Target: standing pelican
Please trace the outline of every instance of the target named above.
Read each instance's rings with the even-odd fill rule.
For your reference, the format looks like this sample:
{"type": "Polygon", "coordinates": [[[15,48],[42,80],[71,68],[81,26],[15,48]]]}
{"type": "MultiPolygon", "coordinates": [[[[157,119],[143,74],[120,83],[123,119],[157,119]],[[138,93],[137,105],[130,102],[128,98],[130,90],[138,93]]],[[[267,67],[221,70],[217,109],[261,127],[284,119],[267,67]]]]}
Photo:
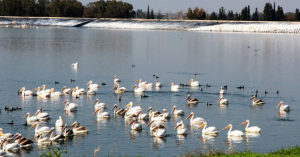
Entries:
{"type": "Polygon", "coordinates": [[[58,117],[60,118],[56,120],[55,126],[58,127],[62,127],[63,125],[63,121],[61,116],[58,117]]]}
{"type": "Polygon", "coordinates": [[[256,133],[260,133],[261,132],[261,128],[260,128],[256,126],[248,127],[250,123],[249,119],[248,121],[247,119],[246,121],[240,124],[240,126],[245,125],[243,124],[247,124],[245,130],[247,132],[256,133]]]}
{"type": "Polygon", "coordinates": [[[33,124],[30,128],[31,129],[35,127],[37,127],[35,129],[35,133],[45,133],[49,132],[50,128],[48,126],[44,126],[40,127],[39,124],[39,122],[37,122],[33,124]]]}
{"type": "Polygon", "coordinates": [[[72,111],[77,111],[77,107],[78,105],[74,103],[69,103],[68,99],[66,100],[61,104],[65,104],[66,102],[66,104],[64,108],[65,111],[69,111],[74,112],[72,111]]]}
{"type": "Polygon", "coordinates": [[[200,117],[198,117],[194,118],[194,112],[190,112],[192,113],[188,116],[187,116],[186,120],[190,118],[191,118],[190,121],[191,124],[202,124],[202,123],[206,121],[202,118],[200,117]]]}
{"type": "Polygon", "coordinates": [[[181,122],[177,123],[177,126],[173,129],[177,130],[177,134],[180,135],[186,135],[187,133],[187,129],[184,124],[182,120],[181,122]]]}
{"type": "Polygon", "coordinates": [[[121,82],[121,80],[116,77],[115,75],[113,78],[114,82],[121,82]]]}
{"type": "Polygon", "coordinates": [[[107,108],[107,105],[104,103],[101,102],[99,103],[99,99],[97,99],[92,104],[95,104],[95,110],[99,108],[104,108],[104,109],[107,108]],[[96,104],[95,103],[96,103],[96,104]]]}
{"type": "Polygon", "coordinates": [[[107,112],[102,112],[103,109],[102,107],[100,109],[99,107],[96,111],[95,110],[93,114],[99,113],[97,115],[97,118],[110,118],[110,114],[107,112]],[[99,112],[100,110],[101,112],[99,112]]]}
{"type": "Polygon", "coordinates": [[[173,105],[173,108],[171,112],[172,113],[175,115],[184,115],[184,111],[182,110],[177,110],[175,105],[174,107],[173,105]]]}
{"type": "Polygon", "coordinates": [[[18,92],[23,94],[20,95],[25,96],[33,96],[33,92],[30,90],[25,90],[25,87],[24,87],[18,92]]]}
{"type": "Polygon", "coordinates": [[[252,104],[255,105],[263,105],[264,103],[264,101],[260,99],[254,99],[257,97],[254,95],[250,98],[250,102],[252,99],[252,104]]]}
{"type": "Polygon", "coordinates": [[[142,125],[139,123],[134,119],[127,125],[131,125],[131,129],[134,130],[142,130],[142,125]]]}
{"type": "Polygon", "coordinates": [[[92,84],[92,80],[91,80],[86,84],[90,86],[87,87],[92,88],[99,88],[99,85],[97,84],[92,84]]]}
{"type": "Polygon", "coordinates": [[[171,86],[171,90],[178,90],[179,89],[179,85],[174,85],[173,81],[172,83],[168,84],[171,86]]]}
{"type": "Polygon", "coordinates": [[[186,99],[189,105],[190,104],[197,104],[199,102],[197,98],[190,98],[190,95],[188,95],[186,99]]]}
{"type": "Polygon", "coordinates": [[[140,93],[144,92],[144,89],[140,87],[138,89],[137,85],[135,85],[131,88],[134,89],[135,94],[136,93],[140,93]]]}
{"type": "Polygon", "coordinates": [[[280,110],[283,111],[289,111],[290,109],[291,108],[287,105],[283,105],[283,101],[281,101],[277,106],[276,108],[280,107],[280,110]]]}
{"type": "Polygon", "coordinates": [[[86,127],[82,126],[78,126],[78,122],[76,120],[69,128],[75,127],[73,128],[73,132],[76,134],[77,133],[87,133],[88,131],[88,129],[86,127]]]}
{"type": "Polygon", "coordinates": [[[229,124],[229,125],[223,128],[222,130],[228,129],[229,127],[229,130],[227,134],[229,136],[235,136],[240,137],[244,135],[244,133],[242,131],[238,130],[233,130],[232,132],[232,124],[229,124]]]}
{"type": "Polygon", "coordinates": [[[217,131],[216,127],[213,126],[206,128],[207,124],[207,122],[203,122],[203,124],[198,127],[197,130],[198,130],[203,127],[204,127],[202,130],[202,134],[218,134],[218,129],[217,131]]]}
{"type": "Polygon", "coordinates": [[[192,87],[200,86],[200,83],[197,81],[193,81],[195,80],[191,79],[188,84],[190,84],[191,88],[192,87]]]}
{"type": "Polygon", "coordinates": [[[66,95],[67,94],[71,94],[73,90],[70,88],[66,88],[66,86],[65,86],[60,90],[66,95]]]}

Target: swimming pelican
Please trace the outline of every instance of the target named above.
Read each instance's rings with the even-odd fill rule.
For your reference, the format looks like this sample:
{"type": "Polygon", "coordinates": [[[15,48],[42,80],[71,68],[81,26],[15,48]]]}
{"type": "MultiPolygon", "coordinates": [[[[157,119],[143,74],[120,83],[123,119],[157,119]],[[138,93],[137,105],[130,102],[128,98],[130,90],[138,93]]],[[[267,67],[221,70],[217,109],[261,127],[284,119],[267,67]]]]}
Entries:
{"type": "Polygon", "coordinates": [[[63,131],[63,135],[66,137],[69,136],[73,136],[73,131],[69,126],[68,128],[66,123],[63,131]]]}
{"type": "Polygon", "coordinates": [[[158,126],[156,126],[150,131],[153,132],[153,136],[158,137],[165,137],[166,136],[166,132],[165,128],[162,128],[158,126]]]}
{"type": "Polygon", "coordinates": [[[120,87],[120,86],[118,83],[113,89],[115,92],[115,94],[123,94],[127,89],[124,87],[120,87]]]}
{"type": "Polygon", "coordinates": [[[66,95],[67,94],[71,94],[73,90],[70,88],[66,88],[66,86],[65,86],[60,90],[66,95]]]}
{"type": "Polygon", "coordinates": [[[50,117],[48,113],[40,111],[42,110],[40,109],[38,110],[37,111],[34,116],[35,116],[40,120],[46,120],[50,119],[50,117]]]}
{"type": "Polygon", "coordinates": [[[117,109],[117,104],[115,104],[112,109],[113,110],[114,108],[114,113],[120,115],[124,115],[125,113],[125,109],[121,108],[122,109],[117,109]]]}
{"type": "Polygon", "coordinates": [[[228,100],[223,98],[223,96],[221,96],[219,100],[216,102],[224,105],[226,105],[230,102],[228,100]]]}
{"type": "Polygon", "coordinates": [[[71,66],[74,68],[77,68],[78,66],[78,62],[74,63],[73,62],[71,66]]]}
{"type": "Polygon", "coordinates": [[[126,108],[129,108],[127,112],[125,113],[128,114],[133,114],[137,115],[138,112],[143,110],[141,108],[140,106],[136,106],[132,107],[133,105],[132,101],[131,103],[130,101],[126,106],[126,108]]]}
{"type": "Polygon", "coordinates": [[[11,151],[16,152],[20,151],[20,145],[16,143],[9,143],[7,139],[5,138],[2,142],[3,150],[6,151],[11,151]]]}
{"type": "Polygon", "coordinates": [[[43,92],[50,93],[50,89],[45,89],[46,87],[46,85],[41,86],[40,88],[43,92]]]}
{"type": "Polygon", "coordinates": [[[250,98],[250,102],[252,99],[252,104],[255,105],[263,105],[264,103],[264,101],[260,99],[254,99],[257,97],[254,95],[250,98]]]}
{"type": "Polygon", "coordinates": [[[152,88],[153,88],[153,84],[152,83],[148,83],[146,80],[145,83],[144,87],[149,89],[152,88]]]}
{"type": "Polygon", "coordinates": [[[107,105],[105,103],[99,103],[99,99],[97,99],[92,104],[95,104],[95,110],[99,108],[104,108],[104,109],[107,108],[107,105]],[[96,104],[95,103],[96,103],[96,104]]]}
{"type": "Polygon", "coordinates": [[[150,119],[150,121],[161,122],[165,122],[166,120],[165,115],[163,114],[158,115],[154,115],[154,112],[152,112],[149,117],[150,119]]]}
{"type": "Polygon", "coordinates": [[[38,118],[35,116],[30,117],[30,113],[29,112],[22,118],[26,118],[27,116],[27,123],[34,122],[38,121],[38,118]]]}
{"type": "Polygon", "coordinates": [[[54,93],[54,88],[51,88],[50,91],[50,96],[53,97],[58,96],[62,96],[62,93],[58,91],[55,91],[54,93]]]}
{"type": "Polygon", "coordinates": [[[191,79],[188,84],[190,84],[191,88],[192,87],[200,86],[200,83],[197,81],[193,81],[195,80],[191,79]]]}
{"type": "Polygon", "coordinates": [[[146,83],[147,82],[142,82],[142,80],[140,79],[135,82],[138,83],[139,83],[139,88],[144,88],[146,83]]]}
{"type": "Polygon", "coordinates": [[[168,84],[171,86],[171,90],[178,90],[179,89],[179,85],[175,85],[172,83],[168,84]]]}
{"type": "Polygon", "coordinates": [[[7,152],[6,154],[6,151],[2,150],[2,145],[5,143],[3,142],[4,140],[0,142],[0,156],[4,156],[2,157],[6,156],[7,152]]]}
{"type": "Polygon", "coordinates": [[[131,129],[134,130],[142,130],[142,125],[139,123],[134,119],[127,125],[131,125],[131,129]]]}
{"type": "Polygon", "coordinates": [[[33,92],[30,90],[25,90],[25,87],[24,87],[18,92],[23,94],[21,95],[24,96],[33,96],[33,92]]]}
{"type": "Polygon", "coordinates": [[[87,133],[88,131],[88,129],[86,127],[82,126],[78,126],[78,122],[76,120],[69,128],[75,127],[73,129],[73,133],[76,133],[74,134],[79,133],[87,133]]]}
{"type": "Polygon", "coordinates": [[[191,124],[202,124],[202,123],[206,121],[202,118],[200,117],[198,117],[194,118],[194,112],[190,112],[192,113],[188,116],[187,116],[186,120],[190,118],[191,118],[190,121],[191,124]]]}
{"type": "Polygon", "coordinates": [[[188,95],[186,99],[189,105],[190,104],[197,104],[199,102],[197,98],[190,98],[190,95],[188,95]]]}
{"type": "Polygon", "coordinates": [[[229,130],[227,134],[229,136],[236,136],[240,137],[244,135],[244,133],[243,132],[239,130],[235,130],[231,131],[232,129],[232,124],[229,124],[229,125],[223,128],[222,130],[228,129],[229,127],[229,130]]]}
{"type": "Polygon", "coordinates": [[[18,133],[16,133],[17,135],[14,141],[14,142],[19,144],[21,148],[28,148],[32,147],[32,143],[34,143],[32,140],[28,139],[27,140],[24,136],[23,138],[22,135],[18,133]]]}
{"type": "Polygon", "coordinates": [[[114,82],[121,82],[121,80],[116,77],[115,75],[113,78],[114,82]]]}
{"type": "Polygon", "coordinates": [[[60,118],[56,120],[55,126],[58,127],[62,127],[63,125],[63,121],[61,116],[58,117],[60,118]]]}
{"type": "Polygon", "coordinates": [[[44,126],[40,127],[39,124],[39,122],[37,122],[33,124],[30,128],[31,129],[35,127],[37,127],[35,129],[35,133],[45,133],[49,132],[50,128],[48,126],[44,126]]]}
{"type": "Polygon", "coordinates": [[[88,87],[86,91],[87,93],[87,95],[96,95],[97,94],[97,90],[99,89],[95,88],[92,88],[88,87]]]}
{"type": "Polygon", "coordinates": [[[106,119],[110,118],[110,114],[107,112],[103,112],[102,113],[103,108],[102,107],[98,108],[96,111],[95,110],[93,114],[99,113],[97,114],[97,118],[108,118],[106,119]],[[99,112],[100,110],[101,112],[99,112]]]}
{"type": "Polygon", "coordinates": [[[277,106],[276,108],[279,108],[280,106],[280,110],[283,111],[289,111],[290,109],[291,108],[287,105],[283,105],[283,101],[281,101],[277,106]]]}
{"type": "Polygon", "coordinates": [[[149,118],[149,114],[148,113],[152,108],[153,107],[149,107],[147,111],[143,114],[140,114],[138,117],[139,120],[148,120],[149,118]]]}
{"type": "Polygon", "coordinates": [[[213,126],[206,128],[207,124],[207,122],[203,122],[203,124],[198,127],[197,130],[198,130],[203,127],[204,127],[202,130],[202,134],[218,134],[218,129],[217,131],[216,127],[213,126]]]}
{"type": "Polygon", "coordinates": [[[72,93],[73,96],[81,95],[86,94],[86,93],[85,89],[81,88],[79,89],[77,85],[73,90],[72,93]]]}
{"type": "Polygon", "coordinates": [[[144,92],[144,89],[140,87],[138,89],[137,85],[135,85],[131,88],[134,89],[135,94],[136,93],[140,93],[144,92]]]}
{"type": "Polygon", "coordinates": [[[42,134],[37,134],[36,138],[35,136],[37,142],[40,144],[50,144],[51,142],[50,138],[48,137],[42,137],[42,134]]]}
{"type": "Polygon", "coordinates": [[[177,123],[177,126],[173,129],[177,130],[177,134],[180,135],[186,135],[187,133],[187,129],[184,124],[182,120],[181,122],[177,123]]]}
{"type": "Polygon", "coordinates": [[[162,84],[160,82],[159,83],[157,79],[156,82],[155,86],[158,87],[162,87],[162,84]]]}
{"type": "Polygon", "coordinates": [[[240,124],[240,126],[245,125],[243,124],[247,124],[246,128],[245,129],[246,132],[256,133],[260,133],[261,132],[261,128],[257,127],[258,126],[253,126],[248,128],[248,127],[250,123],[249,119],[248,121],[247,119],[246,121],[240,124]]]}
{"type": "Polygon", "coordinates": [[[74,103],[69,103],[68,99],[66,100],[61,104],[65,104],[66,102],[66,104],[64,108],[65,111],[69,111],[74,112],[72,111],[77,111],[77,107],[78,105],[74,103]]]}
{"type": "Polygon", "coordinates": [[[87,87],[92,88],[99,88],[99,85],[97,84],[92,84],[92,80],[91,80],[86,84],[90,86],[87,87]]]}
{"type": "Polygon", "coordinates": [[[5,137],[9,143],[10,142],[11,142],[15,136],[16,135],[14,135],[10,133],[3,133],[3,129],[1,127],[0,129],[0,133],[1,133],[0,137],[0,141],[4,139],[5,137]]]}
{"type": "Polygon", "coordinates": [[[38,96],[45,97],[50,97],[50,92],[46,92],[42,90],[43,91],[39,91],[41,90],[41,87],[37,87],[37,88],[33,90],[36,91],[38,96]]]}
{"type": "Polygon", "coordinates": [[[170,114],[167,112],[166,113],[166,108],[165,110],[164,108],[162,113],[164,117],[168,119],[169,118],[171,118],[170,114]]]}
{"type": "Polygon", "coordinates": [[[52,127],[48,133],[47,134],[47,135],[51,134],[49,139],[52,141],[64,141],[65,140],[65,136],[61,133],[56,135],[53,135],[54,129],[54,127],[52,127]]]}
{"type": "Polygon", "coordinates": [[[184,111],[182,110],[177,110],[175,105],[174,107],[173,105],[173,108],[171,112],[172,113],[175,115],[184,115],[184,111]]]}

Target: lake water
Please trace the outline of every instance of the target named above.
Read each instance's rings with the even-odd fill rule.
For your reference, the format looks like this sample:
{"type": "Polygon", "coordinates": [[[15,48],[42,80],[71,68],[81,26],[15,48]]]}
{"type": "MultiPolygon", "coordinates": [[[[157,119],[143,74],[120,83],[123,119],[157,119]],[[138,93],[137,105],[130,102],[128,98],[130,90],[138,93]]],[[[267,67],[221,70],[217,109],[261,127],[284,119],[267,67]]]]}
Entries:
{"type": "MultiPolygon", "coordinates": [[[[49,147],[59,147],[63,150],[68,150],[70,156],[92,156],[96,148],[100,147],[99,156],[110,155],[178,156],[187,152],[196,150],[200,147],[203,152],[212,147],[221,150],[233,150],[242,151],[247,149],[256,152],[263,153],[283,147],[299,145],[299,115],[300,109],[298,103],[300,99],[298,95],[299,90],[300,34],[270,34],[193,32],[185,31],[131,30],[120,30],[93,28],[55,28],[45,27],[24,29],[0,27],[0,83],[0,98],[1,108],[0,121],[3,132],[20,133],[27,138],[34,139],[34,130],[22,125],[26,121],[22,117],[28,112],[35,113],[38,108],[43,107],[50,115],[52,119],[42,125],[53,127],[59,116],[69,125],[75,121],[89,129],[88,134],[69,138],[63,143],[53,143],[49,147]],[[146,127],[148,121],[143,123],[144,129],[140,132],[133,132],[122,117],[113,115],[112,106],[117,103],[119,108],[124,108],[131,100],[134,106],[141,106],[144,113],[150,105],[156,110],[166,109],[169,113],[174,105],[186,112],[183,117],[171,117],[166,123],[167,136],[163,138],[153,138],[146,127]],[[59,90],[64,86],[71,88],[75,87],[86,88],[86,83],[90,80],[100,85],[97,95],[93,96],[81,95],[78,100],[70,95],[54,98],[24,97],[16,94],[23,87],[32,90],[45,84],[47,89],[52,88],[59,90]],[[259,126],[262,130],[261,134],[251,135],[236,139],[227,137],[227,130],[221,130],[229,124],[233,124],[233,129],[244,130],[244,126],[239,127],[247,118],[251,121],[250,126],[259,126]],[[200,131],[190,125],[189,120],[184,119],[193,111],[196,117],[202,117],[207,121],[209,126],[215,126],[219,131],[218,137],[203,136],[200,131]],[[154,84],[157,75],[164,87],[144,92],[149,97],[143,98],[134,94],[131,88],[139,78],[154,84]],[[93,101],[97,98],[108,105],[107,111],[111,114],[110,120],[99,120],[93,115],[94,109],[93,101]],[[192,78],[200,82],[203,86],[197,88],[183,87],[176,92],[171,92],[169,84],[174,81],[174,84],[187,83],[192,78]],[[113,75],[121,79],[120,85],[125,87],[129,90],[120,96],[113,93],[113,75]],[[225,85],[229,86],[224,96],[230,101],[229,106],[221,106],[217,103],[220,87],[225,85]],[[78,104],[78,111],[74,113],[64,113],[62,102],[67,99],[78,104]],[[174,128],[176,123],[182,119],[188,128],[188,136],[178,136],[174,128]],[[253,106],[249,99],[258,89],[258,97],[266,102],[263,106],[253,106]],[[291,109],[290,113],[281,113],[276,107],[280,101],[290,105],[291,109]],[[186,99],[188,91],[192,97],[198,98],[200,102],[196,105],[187,105],[186,99]],[[22,110],[10,112],[4,111],[4,105],[10,107],[20,106],[22,110]],[[78,62],[79,66],[76,70],[70,66],[73,62],[78,62]],[[238,90],[236,86],[245,86],[244,90],[238,90]],[[14,125],[5,124],[14,120],[14,125]],[[206,102],[213,103],[207,107],[206,102]],[[264,90],[269,91],[265,96],[264,90]],[[60,84],[53,84],[56,80],[60,84]],[[100,83],[107,83],[103,87],[100,83]],[[72,83],[70,79],[77,80],[72,83]],[[206,88],[207,83],[210,87],[206,88]]],[[[23,156],[36,156],[45,152],[42,146],[35,143],[32,149],[19,152],[23,156]]]]}

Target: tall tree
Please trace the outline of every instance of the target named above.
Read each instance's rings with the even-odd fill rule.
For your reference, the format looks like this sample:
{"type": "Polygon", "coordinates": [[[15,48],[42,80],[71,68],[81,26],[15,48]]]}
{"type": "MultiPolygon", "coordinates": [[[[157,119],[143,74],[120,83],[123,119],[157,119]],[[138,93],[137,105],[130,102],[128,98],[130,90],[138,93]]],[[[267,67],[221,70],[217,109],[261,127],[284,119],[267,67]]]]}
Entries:
{"type": "Polygon", "coordinates": [[[212,12],[210,16],[210,20],[218,20],[218,16],[217,16],[216,12],[212,12]]]}
{"type": "Polygon", "coordinates": [[[251,17],[250,14],[250,6],[248,4],[247,12],[248,10],[247,15],[247,20],[250,21],[251,20],[250,17],[251,17]]]}
{"type": "Polygon", "coordinates": [[[149,5],[148,4],[147,15],[147,19],[151,18],[150,17],[149,5]]]}
{"type": "Polygon", "coordinates": [[[252,21],[258,21],[259,19],[259,15],[257,7],[256,9],[252,16],[252,21]]]}
{"type": "Polygon", "coordinates": [[[285,17],[284,15],[283,8],[278,5],[277,11],[276,14],[276,20],[279,21],[283,21],[285,17]]]}
{"type": "Polygon", "coordinates": [[[222,6],[219,10],[219,18],[217,19],[222,20],[226,20],[226,12],[225,14],[226,9],[222,6]]]}
{"type": "Polygon", "coordinates": [[[194,17],[192,9],[189,7],[187,13],[186,14],[187,18],[191,20],[192,19],[194,19],[194,17]]]}
{"type": "Polygon", "coordinates": [[[273,8],[271,3],[266,3],[264,8],[263,15],[263,19],[266,21],[273,21],[274,19],[273,11],[274,12],[275,12],[273,8]]]}
{"type": "Polygon", "coordinates": [[[234,20],[234,14],[232,10],[229,10],[227,15],[227,19],[230,20],[234,20]]]}
{"type": "Polygon", "coordinates": [[[299,10],[300,9],[296,8],[295,13],[295,19],[294,17],[295,21],[300,21],[300,15],[299,10]]]}
{"type": "Polygon", "coordinates": [[[244,7],[241,12],[241,20],[245,20],[244,21],[248,20],[248,8],[246,7],[244,7]]]}
{"type": "Polygon", "coordinates": [[[154,15],[153,10],[152,8],[151,11],[150,18],[153,19],[154,19],[154,15]]]}

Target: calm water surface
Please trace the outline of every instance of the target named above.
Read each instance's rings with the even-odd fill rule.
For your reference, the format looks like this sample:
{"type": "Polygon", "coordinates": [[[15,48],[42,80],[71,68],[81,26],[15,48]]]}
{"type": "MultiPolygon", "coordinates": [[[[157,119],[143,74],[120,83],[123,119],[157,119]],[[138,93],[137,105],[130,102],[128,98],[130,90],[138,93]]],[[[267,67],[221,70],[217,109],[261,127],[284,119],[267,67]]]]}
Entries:
{"type": "MultiPolygon", "coordinates": [[[[211,147],[227,150],[243,150],[248,149],[254,152],[264,153],[278,148],[299,145],[299,111],[299,64],[300,60],[299,49],[300,34],[260,34],[189,32],[183,31],[147,31],[125,30],[60,28],[18,29],[0,27],[0,83],[0,102],[2,111],[0,115],[0,123],[4,133],[9,132],[14,133],[18,132],[28,138],[34,139],[34,130],[22,125],[26,121],[22,117],[28,112],[35,113],[38,108],[43,107],[50,115],[52,119],[42,125],[53,127],[57,118],[61,115],[65,123],[70,124],[76,121],[89,129],[89,134],[71,137],[63,143],[54,143],[50,146],[57,146],[64,150],[68,150],[71,156],[92,156],[94,150],[100,146],[99,155],[129,155],[171,156],[178,155],[200,148],[204,151],[211,147]],[[166,122],[167,137],[162,139],[153,138],[146,127],[148,121],[142,122],[144,129],[140,132],[133,132],[122,117],[113,115],[111,109],[114,104],[118,104],[119,108],[124,108],[131,100],[135,106],[140,106],[145,110],[151,106],[156,110],[166,109],[169,113],[174,105],[185,111],[185,115],[181,117],[173,117],[166,122]],[[59,98],[22,97],[17,95],[17,91],[24,87],[31,90],[44,84],[49,88],[55,88],[55,92],[65,86],[72,89],[76,86],[86,88],[86,83],[90,80],[97,84],[106,83],[107,85],[100,87],[96,96],[81,95],[77,100],[70,95],[66,95],[59,98]],[[251,126],[255,125],[261,127],[262,133],[258,135],[248,135],[242,138],[227,138],[227,131],[220,130],[231,123],[234,129],[245,130],[238,126],[247,119],[251,121],[251,126]],[[205,119],[209,126],[216,126],[220,135],[216,137],[204,136],[192,126],[185,119],[190,112],[205,119]],[[142,99],[131,90],[138,78],[155,84],[153,75],[157,75],[164,86],[159,89],[153,89],[144,93],[150,97],[142,99]],[[97,98],[108,105],[107,112],[111,112],[111,118],[107,120],[99,120],[93,115],[94,109],[92,102],[97,98]],[[202,86],[198,88],[183,87],[178,92],[172,92],[168,84],[172,82],[176,84],[187,83],[192,77],[203,85],[210,84],[209,88],[202,86]],[[113,75],[123,80],[120,84],[128,89],[126,93],[120,96],[113,94],[113,75]],[[64,113],[62,102],[66,99],[79,105],[77,113],[64,113]],[[219,98],[220,87],[225,85],[229,86],[224,97],[230,101],[229,106],[220,106],[216,103],[219,98]],[[178,136],[174,127],[181,119],[188,127],[189,132],[187,136],[178,136]],[[259,98],[265,101],[264,106],[252,106],[250,99],[257,89],[259,98]],[[292,110],[288,113],[280,113],[276,106],[281,101],[290,105],[292,110]],[[188,92],[201,101],[196,105],[187,105],[185,98],[188,92]],[[4,106],[22,107],[21,111],[5,112],[4,106]],[[70,67],[73,62],[79,62],[78,70],[70,67]],[[245,90],[240,90],[235,87],[245,85],[245,90]],[[207,107],[205,102],[211,102],[212,106],[207,107]],[[7,125],[12,119],[15,125],[7,125]],[[54,81],[60,81],[55,86],[54,81]],[[264,90],[269,91],[265,96],[264,90]],[[70,82],[71,78],[77,81],[70,82]]],[[[21,156],[36,156],[45,152],[42,145],[34,144],[33,149],[20,151],[21,156]]]]}

